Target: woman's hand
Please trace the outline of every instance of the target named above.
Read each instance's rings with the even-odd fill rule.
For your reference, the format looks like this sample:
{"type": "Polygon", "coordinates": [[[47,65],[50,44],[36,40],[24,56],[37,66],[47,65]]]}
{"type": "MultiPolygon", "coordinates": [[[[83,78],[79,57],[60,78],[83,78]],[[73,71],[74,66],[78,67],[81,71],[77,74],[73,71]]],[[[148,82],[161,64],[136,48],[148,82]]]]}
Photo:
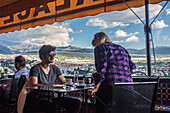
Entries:
{"type": "Polygon", "coordinates": [[[95,94],[97,92],[100,85],[100,83],[96,85],[95,86],[93,89],[89,89],[88,91],[88,95],[92,95],[91,96],[95,94]]]}
{"type": "Polygon", "coordinates": [[[89,89],[88,91],[88,95],[92,95],[91,96],[95,94],[96,91],[97,93],[98,89],[99,88],[92,88],[94,89],[89,89]]]}

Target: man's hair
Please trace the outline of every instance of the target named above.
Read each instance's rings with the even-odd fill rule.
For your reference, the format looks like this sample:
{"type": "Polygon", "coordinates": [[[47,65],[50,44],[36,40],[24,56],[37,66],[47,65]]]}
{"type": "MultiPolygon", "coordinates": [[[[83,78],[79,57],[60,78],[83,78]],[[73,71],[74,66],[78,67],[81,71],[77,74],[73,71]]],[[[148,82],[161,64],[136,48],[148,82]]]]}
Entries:
{"type": "Polygon", "coordinates": [[[21,67],[25,67],[25,62],[26,62],[24,57],[20,55],[20,56],[15,57],[15,63],[18,63],[21,67]]]}
{"type": "Polygon", "coordinates": [[[42,56],[44,56],[44,59],[48,53],[49,54],[51,51],[55,51],[56,49],[56,47],[49,45],[44,45],[40,48],[39,52],[39,56],[42,61],[42,56]]]}
{"type": "Polygon", "coordinates": [[[107,35],[105,35],[107,34],[103,32],[99,32],[95,34],[93,40],[92,39],[92,44],[95,48],[96,44],[96,40],[102,41],[102,39],[105,39],[105,42],[111,42],[111,41],[107,35]]]}

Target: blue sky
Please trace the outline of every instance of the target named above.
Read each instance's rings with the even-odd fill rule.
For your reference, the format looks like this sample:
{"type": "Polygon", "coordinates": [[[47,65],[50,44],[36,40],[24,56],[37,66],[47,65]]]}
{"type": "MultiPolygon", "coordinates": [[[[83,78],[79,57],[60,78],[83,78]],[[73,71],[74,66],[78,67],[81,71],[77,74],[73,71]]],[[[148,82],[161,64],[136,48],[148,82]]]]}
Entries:
{"type": "MultiPolygon", "coordinates": [[[[95,33],[98,32],[103,31],[109,36],[113,43],[119,44],[125,47],[126,48],[134,48],[138,49],[145,48],[145,41],[144,26],[128,8],[127,10],[121,11],[115,11],[107,13],[103,13],[95,16],[91,16],[69,20],[59,23],[55,23],[51,25],[46,25],[42,27],[38,26],[34,28],[30,28],[26,30],[24,30],[12,32],[0,34],[0,44],[3,45],[3,41],[9,42],[13,42],[13,44],[5,44],[8,46],[15,46],[14,42],[15,43],[26,44],[33,44],[37,45],[50,44],[56,46],[66,46],[71,45],[84,48],[92,48],[91,42],[95,33]]],[[[168,4],[152,25],[152,32],[155,46],[170,46],[170,3],[168,3],[168,4]]],[[[166,2],[162,2],[162,3],[154,5],[149,5],[150,15],[149,13],[150,19],[150,23],[153,19],[158,13],[165,3],[166,2]]],[[[144,7],[139,7],[141,8],[133,8],[133,9],[141,19],[145,22],[145,11],[144,7]]]]}

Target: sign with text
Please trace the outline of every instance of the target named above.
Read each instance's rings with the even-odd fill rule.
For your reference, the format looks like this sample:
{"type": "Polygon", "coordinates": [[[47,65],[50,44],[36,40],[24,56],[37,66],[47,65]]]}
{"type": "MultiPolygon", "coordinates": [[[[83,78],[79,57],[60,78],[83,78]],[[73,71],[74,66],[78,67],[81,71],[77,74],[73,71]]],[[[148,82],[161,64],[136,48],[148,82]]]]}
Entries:
{"type": "MultiPolygon", "coordinates": [[[[26,29],[30,27],[41,26],[47,24],[51,24],[55,22],[60,22],[66,20],[74,19],[75,18],[79,18],[90,15],[95,15],[100,13],[113,11],[116,10],[123,10],[128,8],[124,2],[122,1],[124,0],[54,0],[54,1],[39,5],[35,7],[31,7],[21,11],[4,17],[0,17],[0,33],[5,33],[11,31],[17,30],[26,29]]],[[[146,1],[142,0],[126,0],[126,3],[131,7],[139,7],[144,5],[146,1]]],[[[163,1],[161,0],[151,0],[148,2],[153,3],[157,3],[163,1]]],[[[115,17],[118,18],[120,17],[115,17]]]]}

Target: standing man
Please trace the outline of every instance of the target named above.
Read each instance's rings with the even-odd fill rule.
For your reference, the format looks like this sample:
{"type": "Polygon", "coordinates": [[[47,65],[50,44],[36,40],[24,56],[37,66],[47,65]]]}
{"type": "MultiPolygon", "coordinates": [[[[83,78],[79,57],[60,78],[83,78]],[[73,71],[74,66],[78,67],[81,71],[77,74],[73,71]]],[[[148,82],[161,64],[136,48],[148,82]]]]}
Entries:
{"type": "MultiPolygon", "coordinates": [[[[53,63],[56,52],[55,54],[56,47],[54,47],[50,45],[44,45],[40,48],[39,52],[39,56],[42,61],[38,64],[32,67],[30,71],[29,86],[32,87],[43,86],[51,84],[55,84],[59,81],[62,84],[66,82],[66,81],[65,77],[61,74],[60,69],[56,66],[50,63],[53,63]]],[[[31,92],[28,96],[29,99],[26,100],[26,105],[27,103],[29,104],[35,108],[36,110],[41,111],[41,110],[43,111],[52,113],[57,105],[56,101],[53,100],[52,98],[53,98],[51,94],[43,92],[44,93],[40,92],[38,94],[33,92],[31,92]],[[49,98],[49,94],[50,96],[50,101],[48,100],[49,98]],[[38,98],[36,98],[36,95],[38,95],[38,98]],[[55,102],[55,106],[54,104],[55,102]],[[50,107],[52,108],[49,108],[50,107]]],[[[68,110],[68,113],[78,113],[80,109],[81,105],[81,101],[78,99],[77,98],[65,97],[64,100],[63,105],[64,103],[64,108],[68,110]]],[[[27,110],[27,107],[25,106],[24,110],[27,110]]]]}

